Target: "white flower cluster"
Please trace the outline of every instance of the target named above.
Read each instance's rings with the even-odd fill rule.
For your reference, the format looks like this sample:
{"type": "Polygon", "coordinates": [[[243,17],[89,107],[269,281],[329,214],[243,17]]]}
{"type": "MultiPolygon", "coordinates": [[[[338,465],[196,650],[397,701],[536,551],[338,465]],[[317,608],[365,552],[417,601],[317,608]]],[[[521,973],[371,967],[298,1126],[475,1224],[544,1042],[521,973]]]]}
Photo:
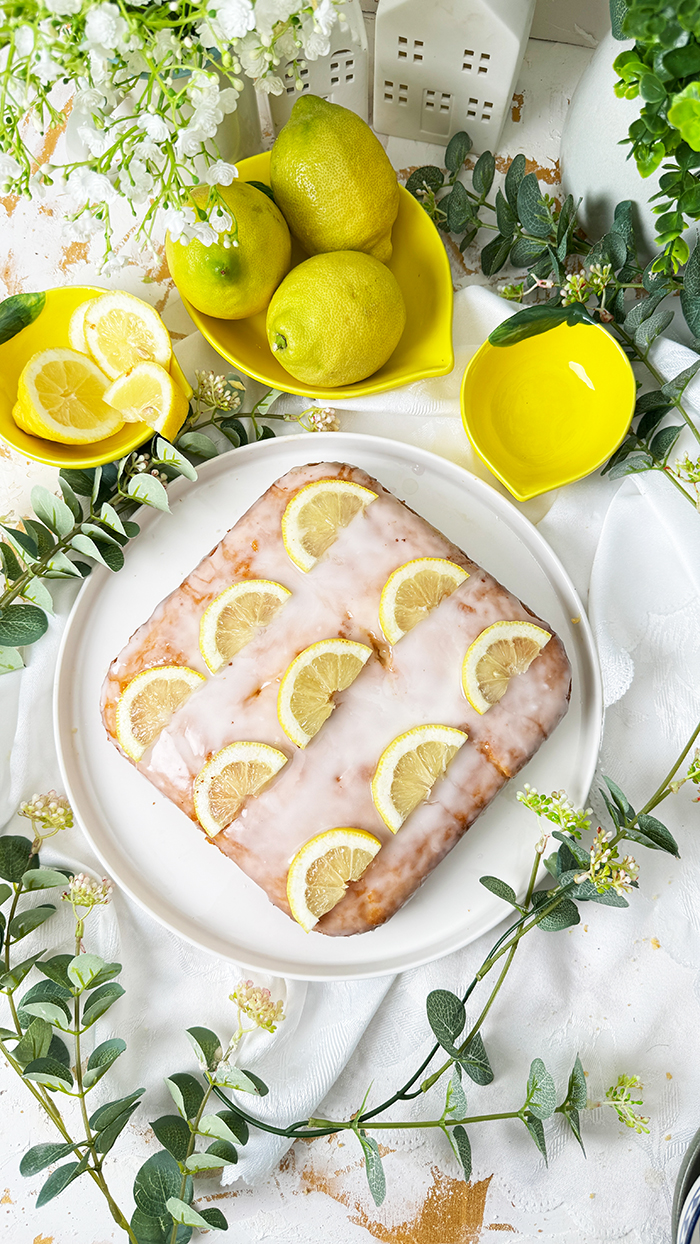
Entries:
{"type": "Polygon", "coordinates": [[[45,0],[17,0],[0,33],[0,83],[4,92],[5,114],[0,120],[0,191],[37,198],[50,191],[66,193],[72,205],[64,212],[66,239],[86,243],[98,234],[106,234],[106,257],[111,249],[111,209],[118,200],[127,200],[133,211],[146,204],[137,236],[149,236],[161,208],[166,229],[184,244],[194,239],[208,247],[218,240],[236,246],[236,226],[219,195],[210,193],[206,211],[192,207],[190,187],[203,181],[211,187],[231,185],[237,169],[222,158],[216,135],[238,103],[245,75],[253,79],[258,90],[278,94],[283,90],[282,76],[290,62],[296,67],[329,53],[334,25],[347,22],[339,0],[170,0],[172,24],[168,29],[154,21],[148,0],[134,0],[126,7],[109,0],[45,0]],[[76,82],[73,109],[86,158],[61,166],[36,168],[21,122],[27,109],[38,131],[62,121],[48,95],[57,80],[76,82]]]}

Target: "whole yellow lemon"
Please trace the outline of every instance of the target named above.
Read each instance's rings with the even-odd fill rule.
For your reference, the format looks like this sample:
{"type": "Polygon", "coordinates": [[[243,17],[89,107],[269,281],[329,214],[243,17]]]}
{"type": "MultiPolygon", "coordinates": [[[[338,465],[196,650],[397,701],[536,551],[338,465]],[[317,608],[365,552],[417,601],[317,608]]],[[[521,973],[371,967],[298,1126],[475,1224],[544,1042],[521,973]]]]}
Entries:
{"type": "Polygon", "coordinates": [[[292,270],[283,281],[271,300],[266,319],[266,330],[270,347],[282,366],[297,380],[324,388],[352,384],[374,373],[384,364],[393,352],[404,330],[406,315],[404,300],[397,281],[389,269],[375,258],[361,252],[336,251],[311,257],[292,270]]]}
{"type": "MultiPolygon", "coordinates": [[[[216,243],[208,246],[195,239],[183,244],[166,235],[166,255],[171,275],[180,293],[200,312],[217,318],[230,319],[246,318],[263,310],[289,268],[291,255],[291,240],[288,227],[280,211],[267,195],[245,182],[233,181],[230,186],[219,186],[218,190],[237,226],[236,245],[224,246],[224,235],[220,234],[216,243]]],[[[195,206],[203,207],[207,201],[208,187],[200,186],[192,189],[191,196],[195,206]]]]}
{"type": "Polygon", "coordinates": [[[299,98],[272,148],[270,170],[272,190],[292,232],[309,254],[353,250],[369,253],[386,264],[392,256],[391,231],[398,211],[399,193],[396,175],[379,141],[365,122],[355,113],[308,93],[299,98]]]}

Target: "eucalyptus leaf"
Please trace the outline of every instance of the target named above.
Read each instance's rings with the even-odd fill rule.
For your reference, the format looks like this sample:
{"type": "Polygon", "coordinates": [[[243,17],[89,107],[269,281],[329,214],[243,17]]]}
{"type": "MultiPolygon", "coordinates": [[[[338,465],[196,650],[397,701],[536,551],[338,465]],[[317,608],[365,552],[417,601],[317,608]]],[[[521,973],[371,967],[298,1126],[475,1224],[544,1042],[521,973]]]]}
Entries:
{"type": "Polygon", "coordinates": [[[662,408],[652,409],[643,414],[638,425],[637,431],[637,435],[640,440],[644,440],[654,431],[664,418],[670,408],[666,407],[660,407],[662,408]]]}
{"type": "Polygon", "coordinates": [[[53,578],[82,577],[80,569],[68,558],[64,552],[58,550],[50,559],[46,564],[42,577],[47,578],[53,578]]]}
{"type": "Polygon", "coordinates": [[[33,985],[23,996],[19,1004],[18,1016],[23,1027],[30,1022],[30,1013],[23,1010],[26,1006],[40,1002],[49,1002],[56,1005],[64,1012],[66,1020],[70,1020],[72,1000],[71,992],[60,984],[51,980],[43,980],[33,985]]]}
{"type": "Polygon", "coordinates": [[[85,1171],[88,1165],[90,1154],[86,1153],[80,1162],[73,1162],[59,1168],[50,1175],[42,1187],[36,1202],[36,1208],[40,1208],[61,1193],[65,1188],[85,1171]]]}
{"type": "Polygon", "coordinates": [[[635,345],[642,353],[646,353],[653,342],[658,336],[666,330],[673,320],[675,313],[671,310],[658,310],[643,322],[635,332],[634,338],[635,345]]]}
{"type": "Polygon", "coordinates": [[[567,306],[554,305],[545,303],[526,307],[506,319],[491,332],[488,339],[491,345],[504,346],[515,344],[531,336],[545,332],[563,323],[573,324],[584,323],[594,325],[594,321],[583,304],[571,304],[567,306]]]}
{"type": "Polygon", "coordinates": [[[14,883],[19,883],[28,868],[32,849],[32,842],[27,837],[16,835],[5,835],[0,838],[0,877],[14,883]]]}
{"type": "Polygon", "coordinates": [[[13,892],[12,887],[6,884],[0,884],[0,906],[6,902],[13,892]]]}
{"type": "Polygon", "coordinates": [[[238,1160],[238,1153],[234,1146],[229,1142],[221,1140],[217,1140],[207,1147],[206,1154],[212,1154],[219,1158],[223,1159],[222,1165],[227,1164],[235,1164],[238,1160]]]}
{"type": "Polygon", "coordinates": [[[608,477],[612,480],[623,477],[627,475],[644,472],[654,468],[654,461],[646,454],[636,454],[631,457],[611,467],[608,473],[608,477]]]}
{"type": "Polygon", "coordinates": [[[475,193],[484,201],[487,196],[493,183],[495,172],[495,159],[491,152],[485,151],[478,159],[472,173],[472,186],[475,193]]]}
{"type": "Polygon", "coordinates": [[[116,535],[111,531],[105,531],[103,527],[91,522],[83,522],[81,526],[81,532],[85,535],[95,537],[98,543],[107,544],[121,548],[126,538],[127,537],[116,535]]]}
{"type": "Polygon", "coordinates": [[[610,777],[603,775],[603,779],[616,805],[627,820],[632,820],[635,816],[635,811],[631,804],[622,790],[610,777]]]}
{"type": "Polygon", "coordinates": [[[85,1004],[82,1019],[83,1026],[86,1030],[111,1007],[125,992],[122,986],[115,981],[111,981],[93,991],[85,1004]]]}
{"type": "Polygon", "coordinates": [[[614,272],[618,270],[625,264],[627,256],[627,247],[624,238],[619,232],[612,230],[602,238],[601,243],[604,258],[609,262],[614,272]]]}
{"type": "Polygon", "coordinates": [[[447,1113],[461,1117],[466,1114],[467,1108],[467,1100],[461,1080],[461,1069],[459,1064],[455,1063],[453,1067],[447,1093],[447,1113]]]}
{"type": "Polygon", "coordinates": [[[92,982],[105,965],[105,961],[97,955],[83,953],[72,958],[66,969],[67,975],[73,986],[77,987],[77,992],[81,992],[89,987],[92,982]]]}
{"type": "Polygon", "coordinates": [[[466,1015],[464,1005],[454,993],[443,989],[431,991],[428,995],[426,1002],[427,1017],[431,1028],[440,1045],[452,1056],[456,1053],[455,1044],[464,1027],[466,1020],[466,1015]]]}
{"type": "Polygon", "coordinates": [[[20,1174],[26,1177],[30,1177],[63,1158],[75,1149],[75,1145],[70,1143],[43,1143],[32,1147],[22,1157],[19,1168],[20,1174]]]}
{"type": "Polygon", "coordinates": [[[26,600],[44,610],[51,615],[53,615],[53,599],[48,589],[38,578],[34,577],[28,583],[22,592],[22,599],[26,600]]]}
{"type": "Polygon", "coordinates": [[[684,429],[684,425],[675,425],[666,427],[657,432],[650,444],[649,449],[651,454],[656,458],[665,461],[668,455],[675,444],[680,434],[684,429]]]}
{"type": "Polygon", "coordinates": [[[188,1073],[175,1073],[165,1081],[177,1108],[184,1119],[191,1119],[195,1117],[203,1099],[204,1091],[199,1081],[188,1073]]]}
{"type": "Polygon", "coordinates": [[[62,1063],[48,1056],[44,1056],[32,1061],[25,1066],[22,1073],[25,1078],[37,1082],[52,1091],[69,1091],[74,1083],[71,1071],[62,1063]]]}
{"type": "Polygon", "coordinates": [[[65,888],[67,881],[65,874],[53,869],[40,867],[36,869],[31,869],[23,874],[22,881],[23,889],[28,892],[39,890],[54,888],[61,886],[65,888]]]}
{"type": "Polygon", "coordinates": [[[217,1117],[221,1119],[234,1136],[239,1145],[245,1145],[249,1138],[249,1130],[247,1122],[235,1111],[230,1109],[217,1112],[217,1117]]]}
{"type": "MultiPolygon", "coordinates": [[[[35,519],[25,518],[23,521],[27,534],[36,542],[38,557],[44,557],[54,547],[56,542],[53,533],[42,523],[35,519]]],[[[15,537],[19,540],[19,534],[15,537]]]]}
{"type": "Polygon", "coordinates": [[[48,627],[48,620],[43,610],[33,605],[19,602],[11,604],[0,613],[0,644],[9,647],[29,646],[42,637],[48,627]]]}
{"type": "Polygon", "coordinates": [[[24,572],[24,568],[20,563],[14,550],[10,543],[5,541],[0,541],[0,569],[4,575],[8,582],[13,582],[20,578],[24,572]]]}
{"type": "Polygon", "coordinates": [[[107,567],[107,562],[103,556],[99,548],[92,538],[82,533],[79,533],[71,539],[71,547],[107,567]]]}
{"type": "Polygon", "coordinates": [[[215,1139],[219,1139],[233,1143],[237,1141],[238,1137],[220,1114],[206,1114],[200,1120],[197,1130],[199,1134],[215,1139]]]}
{"type": "Polygon", "coordinates": [[[58,984],[63,988],[65,997],[70,998],[72,989],[71,982],[67,974],[67,967],[74,957],[70,954],[62,954],[53,957],[45,962],[38,962],[37,967],[46,977],[58,984]]]}
{"type": "Polygon", "coordinates": [[[510,262],[516,267],[528,267],[532,264],[537,262],[546,252],[545,248],[541,243],[525,237],[518,237],[514,242],[510,251],[510,262]]]}
{"type": "Polygon", "coordinates": [[[83,507],[76,494],[68,481],[59,474],[59,484],[65,502],[72,514],[75,521],[78,522],[82,521],[83,515],[83,507]]]}
{"type": "Polygon", "coordinates": [[[91,1128],[97,1132],[101,1132],[108,1128],[127,1110],[136,1107],[138,1100],[145,1091],[145,1088],[140,1088],[127,1096],[102,1105],[91,1115],[89,1121],[91,1128]]]}
{"type": "Polygon", "coordinates": [[[16,546],[23,557],[27,557],[28,560],[33,560],[37,558],[39,552],[37,542],[35,538],[30,531],[23,531],[18,528],[10,527],[4,524],[0,525],[10,537],[11,542],[16,546]]]}
{"type": "Polygon", "coordinates": [[[0,988],[13,990],[18,987],[38,961],[45,952],[45,949],[26,959],[0,975],[0,988]]]}
{"type": "Polygon", "coordinates": [[[524,176],[519,186],[517,194],[517,214],[527,233],[539,238],[548,238],[552,229],[552,218],[548,207],[541,193],[537,177],[533,172],[524,176]]]}
{"type": "Polygon", "coordinates": [[[206,1210],[201,1213],[193,1209],[191,1205],[176,1196],[172,1196],[167,1199],[166,1208],[175,1222],[196,1227],[206,1230],[212,1229],[227,1230],[229,1226],[220,1210],[206,1210]]]}
{"type": "Polygon", "coordinates": [[[556,1089],[554,1081],[541,1059],[535,1058],[531,1064],[527,1087],[527,1096],[531,1113],[539,1119],[546,1119],[552,1115],[556,1107],[556,1089]]]}
{"type": "Polygon", "coordinates": [[[45,1001],[39,1001],[25,1004],[23,1011],[26,1016],[40,1017],[50,1024],[64,1028],[66,1023],[66,1018],[63,1013],[62,1008],[56,1003],[45,1001]]]}
{"type": "Polygon", "coordinates": [[[496,211],[496,218],[499,231],[504,237],[512,238],[517,224],[517,216],[499,188],[497,192],[495,201],[496,211]]]}
{"type": "Polygon", "coordinates": [[[256,1077],[229,1063],[223,1062],[218,1065],[213,1077],[214,1083],[243,1091],[263,1095],[256,1077]]]}
{"type": "Polygon", "coordinates": [[[673,836],[663,824],[654,817],[648,814],[640,814],[637,821],[637,829],[625,828],[625,836],[651,849],[662,850],[679,858],[678,846],[673,836]]]}
{"type": "Polygon", "coordinates": [[[548,1165],[547,1152],[543,1125],[541,1120],[528,1111],[525,1117],[524,1121],[528,1131],[545,1160],[545,1165],[548,1165]]]}
{"type": "Polygon", "coordinates": [[[504,181],[504,189],[506,198],[512,209],[517,212],[517,196],[520,185],[525,175],[526,167],[526,157],[522,154],[518,154],[511,162],[506,173],[504,181]]]}
{"type": "Polygon", "coordinates": [[[151,1127],[161,1145],[179,1162],[185,1161],[191,1137],[190,1129],[186,1121],[178,1115],[165,1115],[151,1122],[151,1127]]]}
{"type": "Polygon", "coordinates": [[[156,442],[155,452],[157,459],[175,470],[181,475],[192,481],[197,480],[197,472],[187,458],[173,445],[159,436],[156,442]]]}
{"type": "MultiPolygon", "coordinates": [[[[147,1160],[141,1167],[136,1175],[133,1188],[134,1199],[138,1208],[150,1217],[158,1218],[165,1215],[168,1199],[179,1196],[182,1180],[180,1167],[171,1154],[165,1151],[159,1151],[147,1160]]],[[[188,1178],[185,1194],[189,1201],[193,1194],[192,1180],[188,1178]]]]}
{"type": "Polygon", "coordinates": [[[23,1068],[34,1061],[46,1057],[49,1053],[52,1037],[52,1030],[51,1025],[41,1018],[33,1019],[12,1052],[15,1059],[23,1068]]]}
{"type": "Polygon", "coordinates": [[[56,909],[53,904],[45,904],[25,910],[15,915],[8,926],[10,935],[15,941],[22,939],[41,925],[55,913],[56,909]]]}
{"type": "Polygon", "coordinates": [[[697,361],[681,372],[672,379],[663,385],[661,391],[671,402],[675,402],[681,395],[687,386],[697,373],[700,368],[700,358],[697,361]]]}
{"type": "Polygon", "coordinates": [[[479,879],[481,885],[498,897],[517,908],[517,900],[515,892],[512,887],[500,879],[492,876],[487,875],[479,879]]]}
{"type": "Polygon", "coordinates": [[[53,1033],[51,1039],[48,1051],[48,1057],[52,1058],[70,1069],[71,1066],[71,1057],[67,1046],[57,1033],[53,1033]]]}
{"type": "Polygon", "coordinates": [[[585,1148],[581,1136],[579,1111],[575,1107],[569,1106],[562,1110],[562,1114],[568,1123],[585,1157],[586,1155],[585,1148]]]}
{"type": "Polygon", "coordinates": [[[111,1123],[101,1129],[96,1139],[96,1148],[99,1153],[106,1154],[113,1146],[121,1132],[127,1124],[131,1116],[140,1104],[136,1101],[127,1107],[113,1119],[111,1123]]]}
{"type": "MultiPolygon", "coordinates": [[[[169,505],[166,491],[162,483],[154,475],[144,472],[135,475],[130,479],[127,488],[128,494],[141,503],[163,511],[169,512],[169,505]]],[[[180,438],[181,442],[186,438],[180,438]]]]}
{"type": "Polygon", "coordinates": [[[480,1032],[476,1032],[472,1038],[465,1050],[459,1053],[459,1063],[473,1081],[480,1086],[485,1086],[492,1082],[494,1077],[480,1032]]]}
{"type": "Polygon", "coordinates": [[[105,964],[102,968],[92,980],[88,988],[93,990],[118,976],[122,970],[122,965],[117,962],[110,962],[105,964]]]}
{"type": "Polygon", "coordinates": [[[15,671],[24,667],[24,663],[18,650],[14,647],[0,646],[0,675],[15,671]]]}
{"type": "Polygon", "coordinates": [[[585,1109],[587,1105],[588,1095],[585,1073],[578,1055],[577,1055],[568,1083],[566,1102],[579,1110],[585,1109]]]}
{"type": "Polygon", "coordinates": [[[205,460],[217,457],[219,452],[213,441],[207,436],[199,432],[194,431],[185,433],[178,438],[177,447],[205,460]]]}
{"type": "Polygon", "coordinates": [[[474,212],[465,188],[461,182],[456,182],[449,196],[440,202],[446,211],[448,228],[453,232],[461,232],[474,217],[474,212]]]}
{"type": "Polygon", "coordinates": [[[681,308],[687,324],[694,337],[700,337],[700,246],[696,243],[685,269],[680,296],[681,308]]]}
{"type": "Polygon", "coordinates": [[[232,1164],[229,1160],[214,1153],[203,1152],[197,1152],[190,1155],[185,1161],[185,1167],[188,1172],[193,1175],[206,1171],[216,1170],[226,1165],[232,1164]]]}
{"type": "Polygon", "coordinates": [[[460,131],[452,136],[447,146],[445,153],[445,166],[450,173],[456,175],[462,167],[473,145],[470,136],[465,131],[460,131]]]}
{"type": "Polygon", "coordinates": [[[68,535],[75,525],[74,517],[69,507],[63,500],[56,497],[47,489],[40,485],[35,485],[31,491],[31,504],[39,520],[58,536],[62,538],[68,535]]]}
{"type": "Polygon", "coordinates": [[[481,251],[480,258],[482,269],[485,275],[492,275],[498,272],[503,266],[508,258],[511,248],[511,237],[504,237],[499,233],[481,251]]]}
{"type": "Polygon", "coordinates": [[[386,1181],[377,1141],[358,1129],[357,1134],[362,1148],[365,1161],[365,1170],[371,1194],[376,1205],[381,1206],[386,1194],[386,1181]]]}
{"type": "Polygon", "coordinates": [[[212,1030],[202,1027],[194,1027],[186,1029],[186,1034],[194,1050],[202,1070],[213,1070],[221,1059],[223,1052],[221,1041],[212,1030]]]}
{"type": "Polygon", "coordinates": [[[98,1045],[91,1054],[88,1060],[86,1072],[83,1079],[84,1087],[90,1090],[107,1071],[126,1048],[126,1044],[122,1038],[111,1038],[98,1045]]]}
{"type": "Polygon", "coordinates": [[[472,1169],[472,1161],[471,1148],[467,1133],[463,1125],[457,1124],[451,1131],[451,1139],[453,1149],[459,1161],[463,1171],[465,1180],[469,1181],[472,1169]]]}
{"type": "Polygon", "coordinates": [[[94,472],[90,469],[82,470],[78,470],[66,468],[62,468],[59,473],[59,483],[61,479],[66,481],[72,489],[75,494],[86,497],[91,496],[94,476],[94,472]]]}
{"type": "MultiPolygon", "coordinates": [[[[560,931],[565,928],[574,926],[580,923],[580,915],[574,902],[569,897],[563,897],[553,909],[539,921],[538,927],[544,931],[560,931]]],[[[551,901],[549,891],[541,891],[533,895],[533,905],[542,906],[551,901]]]]}
{"type": "Polygon", "coordinates": [[[420,166],[412,172],[406,182],[406,190],[415,197],[422,199],[427,189],[432,190],[435,194],[441,189],[444,183],[444,178],[442,170],[436,166],[420,166]]]}

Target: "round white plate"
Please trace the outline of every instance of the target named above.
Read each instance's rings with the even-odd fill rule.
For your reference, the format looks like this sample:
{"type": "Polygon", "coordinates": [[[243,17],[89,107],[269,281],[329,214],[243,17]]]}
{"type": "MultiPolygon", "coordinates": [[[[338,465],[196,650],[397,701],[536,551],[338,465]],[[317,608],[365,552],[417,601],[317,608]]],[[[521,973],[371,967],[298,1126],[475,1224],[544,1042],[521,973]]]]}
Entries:
{"type": "Polygon", "coordinates": [[[198,945],[244,966],[291,977],[323,979],[355,978],[392,973],[436,959],[468,943],[505,918],[506,906],[478,883],[482,874],[498,875],[523,892],[540,830],[539,821],[515,801],[516,792],[526,780],[541,791],[565,788],[577,806],[586,801],[601,741],[602,707],[599,671],[590,629],[578,597],[563,567],[534,527],[503,497],[459,466],[420,449],[379,437],[342,433],[285,436],[246,447],[205,463],[195,484],[178,481],[170,490],[172,514],[141,510],[142,533],[129,550],[124,570],[115,575],[97,566],[78,597],[66,630],[57,670],[54,704],[57,744],[66,790],[80,825],[111,876],[158,920],[198,945]],[[269,903],[264,893],[227,858],[211,848],[189,819],[131,767],[108,741],[99,714],[100,689],[109,663],[164,596],[178,585],[276,478],[295,466],[321,460],[344,461],[367,470],[493,574],[558,631],[573,666],[573,698],[566,718],[519,777],[508,785],[410,901],[385,926],[347,939],[307,933],[269,903]]]}

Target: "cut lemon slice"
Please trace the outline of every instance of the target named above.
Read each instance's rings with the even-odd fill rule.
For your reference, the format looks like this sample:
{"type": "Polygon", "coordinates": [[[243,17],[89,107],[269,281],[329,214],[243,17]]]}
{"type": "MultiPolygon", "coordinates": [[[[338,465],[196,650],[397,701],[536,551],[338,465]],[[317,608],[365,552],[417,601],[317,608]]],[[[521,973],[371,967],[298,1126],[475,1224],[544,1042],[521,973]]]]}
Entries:
{"type": "Polygon", "coordinates": [[[347,688],[356,678],[371,654],[369,646],[339,638],[320,641],[303,650],[289,666],[282,679],[278,697],[278,718],[283,729],[289,738],[301,748],[305,747],[318,731],[334,709],[334,694],[347,688]]]}
{"type": "Polygon", "coordinates": [[[141,362],[152,361],[167,369],[171,355],[170,337],[158,313],[149,305],[130,294],[119,292],[102,295],[90,302],[84,318],[84,335],[90,354],[97,364],[113,380],[141,362]]]}
{"type": "Polygon", "coordinates": [[[287,895],[292,916],[309,933],[319,919],[334,907],[343,898],[349,883],[360,878],[381,847],[380,840],[365,831],[349,828],[336,828],[321,833],[305,844],[292,860],[287,877],[287,895]]]}
{"type": "Polygon", "coordinates": [[[366,488],[352,482],[336,479],[323,479],[304,486],[289,502],[282,517],[282,535],[285,548],[292,561],[303,571],[309,571],[323,554],[334,542],[340,529],[348,526],[355,516],[376,498],[377,494],[366,488]]]}
{"type": "Polygon", "coordinates": [[[144,422],[167,439],[172,440],[178,433],[188,413],[188,401],[165,368],[154,362],[142,362],[115,380],[105,393],[105,402],[119,411],[124,423],[144,422]]]}
{"type": "Polygon", "coordinates": [[[216,672],[252,639],[258,629],[266,626],[279,611],[291,595],[290,591],[277,583],[260,579],[242,581],[231,586],[214,599],[203,614],[200,625],[200,649],[207,665],[212,672],[216,672]]]}
{"type": "Polygon", "coordinates": [[[69,344],[72,349],[87,356],[89,353],[85,337],[84,326],[85,316],[87,311],[93,300],[88,299],[77,306],[71,316],[68,330],[69,344]]]}
{"type": "Polygon", "coordinates": [[[379,608],[380,625],[389,643],[394,644],[417,624],[447,596],[470,576],[465,570],[446,559],[422,558],[410,561],[399,567],[388,579],[382,591],[379,608]]]}
{"type": "Polygon", "coordinates": [[[96,442],[112,435],[124,425],[120,413],[105,403],[104,396],[110,382],[92,360],[84,355],[69,349],[54,348],[35,354],[26,364],[19,379],[17,401],[12,413],[16,423],[27,432],[64,444],[82,444],[96,442]]]}
{"type": "Polygon", "coordinates": [[[438,779],[444,775],[451,760],[468,738],[466,733],[454,728],[432,724],[416,727],[394,739],[381,755],[372,782],[372,795],[376,808],[387,826],[392,832],[396,833],[413,810],[426,799],[438,779]]]}
{"type": "Polygon", "coordinates": [[[521,621],[500,621],[486,628],[470,646],[463,661],[462,678],[463,690],[469,702],[478,713],[483,714],[503,697],[512,677],[525,672],[551,638],[550,633],[532,623],[521,621]]]}
{"type": "Polygon", "coordinates": [[[176,711],[199,685],[207,680],[202,675],[188,667],[172,666],[157,666],[141,672],[126,687],[117,705],[116,728],[118,741],[125,752],[134,760],[140,760],[176,711]]]}
{"type": "Polygon", "coordinates": [[[214,755],[197,775],[194,786],[194,806],[199,822],[210,837],[214,837],[235,819],[247,799],[258,794],[287,762],[287,757],[281,752],[263,743],[243,741],[230,744],[214,755]]]}

